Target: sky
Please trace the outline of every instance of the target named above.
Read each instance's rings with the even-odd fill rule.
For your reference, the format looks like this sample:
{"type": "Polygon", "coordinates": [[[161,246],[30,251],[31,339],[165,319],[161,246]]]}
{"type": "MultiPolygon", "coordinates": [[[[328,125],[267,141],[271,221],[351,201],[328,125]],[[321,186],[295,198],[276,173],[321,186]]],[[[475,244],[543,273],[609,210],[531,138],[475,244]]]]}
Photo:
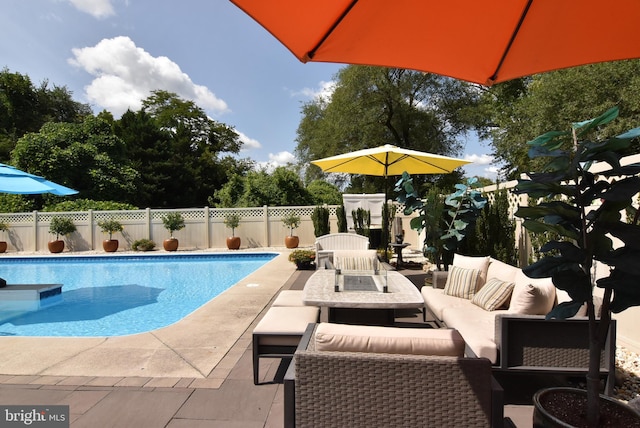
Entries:
{"type": "MultiPolygon", "coordinates": [[[[242,157],[249,157],[262,166],[275,166],[295,162],[296,130],[301,119],[301,106],[316,96],[330,90],[334,76],[344,64],[300,63],[283,45],[228,0],[2,0],[3,11],[0,15],[0,67],[29,76],[35,86],[47,80],[50,85],[67,86],[76,101],[90,104],[95,114],[105,109],[118,118],[128,109],[138,110],[151,91],[159,89],[177,93],[181,98],[193,101],[213,119],[234,127],[243,142],[242,157]]],[[[491,164],[490,148],[470,135],[464,139],[464,158],[474,162],[465,168],[466,173],[495,179],[496,167],[491,164]]]]}

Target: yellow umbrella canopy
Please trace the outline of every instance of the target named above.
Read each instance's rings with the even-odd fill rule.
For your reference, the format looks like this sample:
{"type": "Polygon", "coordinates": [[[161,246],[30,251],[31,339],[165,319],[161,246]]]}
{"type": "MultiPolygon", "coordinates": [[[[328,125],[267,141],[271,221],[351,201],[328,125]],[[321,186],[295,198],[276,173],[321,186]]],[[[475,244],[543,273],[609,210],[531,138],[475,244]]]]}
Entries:
{"type": "Polygon", "coordinates": [[[378,147],[361,150],[312,161],[311,163],[318,166],[325,172],[337,172],[368,175],[388,177],[387,176],[401,175],[405,171],[410,174],[441,174],[450,173],[458,167],[470,163],[470,161],[417,151],[400,148],[392,145],[386,145],[378,147]]]}

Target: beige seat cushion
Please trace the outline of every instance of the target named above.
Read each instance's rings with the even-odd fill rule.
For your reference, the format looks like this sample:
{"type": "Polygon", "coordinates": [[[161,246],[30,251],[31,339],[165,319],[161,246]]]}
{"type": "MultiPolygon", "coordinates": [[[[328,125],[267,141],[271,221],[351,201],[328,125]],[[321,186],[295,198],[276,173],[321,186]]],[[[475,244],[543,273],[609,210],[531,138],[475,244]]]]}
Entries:
{"type": "Polygon", "coordinates": [[[425,305],[429,308],[430,311],[438,320],[442,320],[443,312],[444,308],[448,308],[464,306],[470,303],[468,300],[444,294],[444,290],[440,288],[434,288],[429,286],[425,286],[421,288],[421,293],[425,301],[425,305]]]}
{"type": "Polygon", "coordinates": [[[359,352],[403,354],[453,356],[463,357],[465,342],[458,332],[452,329],[412,329],[389,327],[366,326],[326,323],[320,323],[316,328],[314,340],[316,350],[321,351],[359,352]]]}
{"type": "Polygon", "coordinates": [[[467,307],[449,308],[444,309],[443,314],[443,319],[447,326],[458,330],[461,335],[464,339],[468,348],[478,357],[488,358],[493,364],[497,363],[498,357],[498,345],[495,338],[495,316],[507,312],[504,310],[486,311],[468,301],[467,307]]]}
{"type": "Polygon", "coordinates": [[[265,314],[253,330],[253,334],[259,336],[260,344],[281,345],[297,345],[309,323],[314,323],[318,320],[320,309],[316,307],[306,306],[302,307],[271,307],[265,314]]]}
{"type": "Polygon", "coordinates": [[[302,300],[302,290],[282,290],[278,295],[271,305],[272,307],[279,306],[285,306],[283,307],[292,306],[305,306],[302,300]]]}
{"type": "Polygon", "coordinates": [[[545,315],[552,309],[556,299],[555,288],[551,278],[547,278],[535,279],[527,277],[523,272],[519,272],[516,276],[515,285],[511,298],[509,308],[509,312],[518,314],[539,315],[545,315]]]}

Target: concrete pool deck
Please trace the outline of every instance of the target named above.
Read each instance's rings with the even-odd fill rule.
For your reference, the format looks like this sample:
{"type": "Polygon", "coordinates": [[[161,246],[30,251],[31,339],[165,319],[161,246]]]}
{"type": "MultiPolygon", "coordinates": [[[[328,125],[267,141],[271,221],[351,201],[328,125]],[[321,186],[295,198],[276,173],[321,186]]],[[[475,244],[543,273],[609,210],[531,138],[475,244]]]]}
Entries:
{"type": "MultiPolygon", "coordinates": [[[[239,282],[183,319],[169,326],[145,333],[123,336],[87,338],[33,337],[0,337],[0,375],[44,377],[53,382],[62,378],[70,378],[70,382],[88,378],[95,384],[97,378],[111,378],[110,383],[119,378],[136,378],[199,379],[204,383],[222,382],[225,370],[220,370],[221,377],[216,377],[215,369],[240,339],[261,312],[296,269],[295,265],[287,260],[288,252],[284,251],[239,282]]],[[[156,383],[169,384],[158,379],[156,383]]]]}

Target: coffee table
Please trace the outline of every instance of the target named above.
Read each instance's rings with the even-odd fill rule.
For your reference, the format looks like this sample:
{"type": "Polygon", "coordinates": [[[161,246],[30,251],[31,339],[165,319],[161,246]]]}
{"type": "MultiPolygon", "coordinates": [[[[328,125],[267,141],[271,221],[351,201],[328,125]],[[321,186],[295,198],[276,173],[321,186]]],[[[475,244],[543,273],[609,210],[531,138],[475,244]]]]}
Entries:
{"type": "MultiPolygon", "coordinates": [[[[335,322],[378,325],[393,325],[395,321],[395,310],[406,308],[424,308],[424,301],[422,296],[415,285],[403,275],[395,271],[386,271],[387,292],[383,292],[383,282],[377,278],[373,281],[362,281],[375,284],[375,289],[369,290],[344,290],[343,280],[339,282],[339,291],[335,291],[336,279],[336,271],[329,269],[322,269],[315,272],[308,280],[305,285],[302,296],[303,303],[328,309],[329,322],[335,322]]],[[[361,276],[376,276],[371,272],[361,276]]]]}

